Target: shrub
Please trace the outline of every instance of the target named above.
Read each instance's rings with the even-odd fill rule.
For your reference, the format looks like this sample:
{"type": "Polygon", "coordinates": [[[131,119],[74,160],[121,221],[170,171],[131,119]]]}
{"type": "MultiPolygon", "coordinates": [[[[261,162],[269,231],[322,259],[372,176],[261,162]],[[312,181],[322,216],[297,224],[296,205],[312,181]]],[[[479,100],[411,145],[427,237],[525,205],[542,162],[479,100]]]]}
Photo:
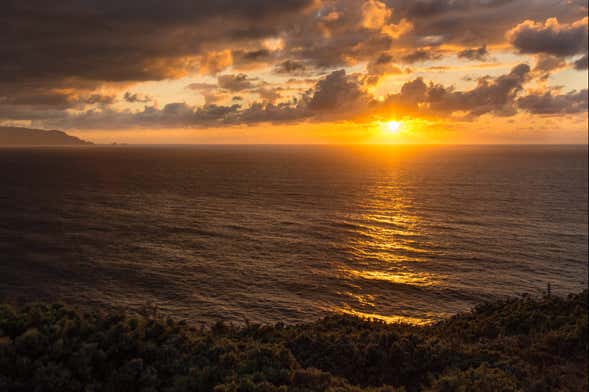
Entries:
{"type": "Polygon", "coordinates": [[[292,391],[359,392],[374,391],[513,391],[586,390],[588,336],[587,295],[586,291],[562,299],[552,295],[539,298],[527,297],[483,304],[471,311],[429,326],[394,325],[347,316],[331,316],[310,324],[264,326],[248,324],[239,328],[219,323],[207,329],[191,328],[186,324],[149,316],[137,317],[114,313],[104,315],[93,312],[81,312],[62,305],[33,305],[16,310],[0,304],[0,391],[167,391],[260,391],[269,392],[292,391]]]}

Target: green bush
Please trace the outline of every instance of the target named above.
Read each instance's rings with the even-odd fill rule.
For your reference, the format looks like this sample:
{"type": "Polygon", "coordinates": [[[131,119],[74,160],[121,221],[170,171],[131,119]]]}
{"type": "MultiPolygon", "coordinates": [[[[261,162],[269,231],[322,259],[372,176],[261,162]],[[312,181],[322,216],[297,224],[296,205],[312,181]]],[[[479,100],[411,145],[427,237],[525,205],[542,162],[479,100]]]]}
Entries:
{"type": "Polygon", "coordinates": [[[207,329],[192,328],[184,322],[158,319],[156,314],[146,317],[80,311],[61,305],[35,304],[16,310],[0,304],[0,391],[167,391],[329,391],[515,391],[586,390],[588,338],[587,290],[564,298],[549,296],[538,298],[526,297],[482,304],[471,311],[428,326],[392,324],[339,315],[327,317],[314,323],[288,326],[280,323],[274,326],[249,325],[234,327],[219,323],[207,329]]]}

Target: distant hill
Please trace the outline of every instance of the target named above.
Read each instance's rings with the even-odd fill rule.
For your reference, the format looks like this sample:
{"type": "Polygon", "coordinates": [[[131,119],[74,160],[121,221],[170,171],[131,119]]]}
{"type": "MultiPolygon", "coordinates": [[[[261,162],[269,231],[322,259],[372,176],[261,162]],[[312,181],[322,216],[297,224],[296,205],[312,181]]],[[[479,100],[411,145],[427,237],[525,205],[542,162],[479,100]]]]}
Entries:
{"type": "Polygon", "coordinates": [[[13,127],[0,127],[0,146],[63,146],[86,145],[91,145],[92,143],[67,134],[64,132],[56,130],[43,130],[13,127]]]}

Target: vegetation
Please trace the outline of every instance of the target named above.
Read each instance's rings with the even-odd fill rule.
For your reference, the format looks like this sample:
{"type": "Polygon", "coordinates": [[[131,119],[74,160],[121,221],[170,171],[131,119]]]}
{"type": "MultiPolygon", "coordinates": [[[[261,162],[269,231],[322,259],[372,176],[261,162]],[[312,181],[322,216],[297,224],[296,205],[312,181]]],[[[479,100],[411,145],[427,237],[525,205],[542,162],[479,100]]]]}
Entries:
{"type": "Polygon", "coordinates": [[[0,391],[347,391],[513,391],[586,390],[588,337],[587,295],[586,291],[563,298],[547,295],[541,298],[526,297],[479,305],[472,311],[429,326],[394,325],[347,316],[331,316],[314,323],[290,326],[279,324],[272,326],[250,325],[235,327],[219,323],[209,328],[192,328],[186,323],[152,317],[142,317],[120,314],[101,314],[75,310],[62,305],[32,305],[17,311],[8,306],[0,306],[0,391]]]}

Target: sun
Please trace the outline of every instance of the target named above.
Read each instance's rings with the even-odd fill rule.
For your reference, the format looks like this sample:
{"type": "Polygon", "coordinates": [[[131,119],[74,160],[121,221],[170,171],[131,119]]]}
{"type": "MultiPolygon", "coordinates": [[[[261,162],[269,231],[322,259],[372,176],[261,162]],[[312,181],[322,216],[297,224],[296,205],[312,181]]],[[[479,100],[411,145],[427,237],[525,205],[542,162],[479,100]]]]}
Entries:
{"type": "Polygon", "coordinates": [[[389,132],[395,134],[393,133],[397,133],[400,129],[402,124],[398,121],[390,121],[386,123],[386,127],[389,132]]]}

